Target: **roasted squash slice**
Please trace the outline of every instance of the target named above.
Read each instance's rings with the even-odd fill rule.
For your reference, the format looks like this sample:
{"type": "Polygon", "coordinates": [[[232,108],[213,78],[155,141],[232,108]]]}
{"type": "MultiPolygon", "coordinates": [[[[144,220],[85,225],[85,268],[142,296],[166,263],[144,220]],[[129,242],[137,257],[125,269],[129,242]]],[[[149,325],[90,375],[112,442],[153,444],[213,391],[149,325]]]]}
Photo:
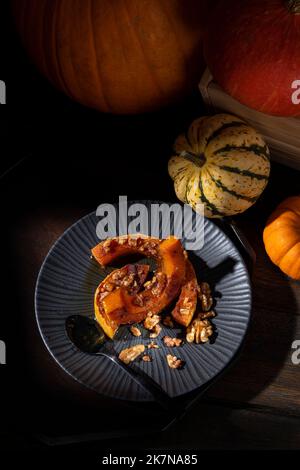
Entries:
{"type": "Polygon", "coordinates": [[[158,254],[157,250],[161,240],[140,234],[129,236],[122,236],[108,239],[98,244],[91,250],[94,258],[100,265],[105,266],[122,256],[139,253],[146,257],[150,257],[157,258],[158,254]]]}
{"type": "Polygon", "coordinates": [[[174,319],[180,324],[186,327],[189,325],[194,315],[197,306],[198,292],[198,284],[195,272],[191,262],[188,259],[186,262],[186,271],[184,283],[181,289],[180,297],[177,302],[175,307],[171,313],[174,319]]]}
{"type": "Polygon", "coordinates": [[[97,320],[104,331],[111,339],[113,337],[119,325],[106,315],[102,303],[104,298],[117,289],[121,287],[127,290],[132,295],[136,293],[140,290],[146,279],[150,269],[149,265],[129,264],[121,268],[112,271],[99,285],[95,293],[94,302],[95,315],[97,320]]]}
{"type": "MultiPolygon", "coordinates": [[[[101,307],[104,316],[108,322],[116,326],[122,324],[133,323],[142,321],[150,310],[153,314],[157,314],[170,304],[179,293],[185,278],[185,273],[186,261],[181,243],[178,239],[172,238],[161,241],[154,239],[149,239],[139,237],[135,239],[134,245],[130,244],[130,239],[120,243],[118,239],[113,239],[114,243],[109,245],[109,250],[104,252],[102,243],[92,250],[94,256],[102,265],[112,261],[125,254],[140,252],[156,259],[157,265],[156,274],[145,289],[135,294],[130,293],[127,289],[120,287],[114,290],[101,300],[101,307]]],[[[112,330],[108,335],[112,338],[112,330]]]]}

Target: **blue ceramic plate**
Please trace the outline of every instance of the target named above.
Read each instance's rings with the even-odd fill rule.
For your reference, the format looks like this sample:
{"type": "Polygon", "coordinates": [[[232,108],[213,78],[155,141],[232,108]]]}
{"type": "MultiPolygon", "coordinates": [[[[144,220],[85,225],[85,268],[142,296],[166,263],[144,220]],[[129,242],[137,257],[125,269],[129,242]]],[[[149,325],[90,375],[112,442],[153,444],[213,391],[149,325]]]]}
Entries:
{"type": "MultiPolygon", "coordinates": [[[[60,366],[76,380],[100,393],[114,398],[137,401],[150,401],[151,397],[134,383],[124,372],[106,358],[87,355],[77,350],[68,337],[65,330],[65,319],[70,315],[77,314],[93,316],[93,303],[94,293],[99,283],[112,270],[101,268],[91,257],[91,248],[99,242],[95,230],[98,220],[95,213],[91,213],[74,224],[58,239],[48,254],[41,268],[37,282],[35,298],[36,317],[41,335],[50,353],[60,366]]],[[[175,336],[181,330],[164,328],[157,341],[160,349],[150,350],[153,362],[136,361],[135,366],[141,368],[163,387],[170,396],[177,397],[197,389],[218,375],[231,361],[242,343],[249,323],[251,308],[251,288],[248,273],[241,255],[230,239],[209,219],[204,220],[204,247],[199,251],[192,254],[192,261],[197,273],[198,279],[209,282],[213,289],[216,302],[215,309],[217,316],[213,321],[216,329],[216,336],[213,342],[200,345],[186,343],[181,348],[165,348],[161,339],[164,335],[175,336]],[[168,353],[175,354],[187,363],[182,370],[169,369],[165,358],[168,353]]],[[[141,342],[150,343],[148,338],[141,339],[128,335],[129,339],[116,341],[115,347],[117,351],[141,342]]]]}

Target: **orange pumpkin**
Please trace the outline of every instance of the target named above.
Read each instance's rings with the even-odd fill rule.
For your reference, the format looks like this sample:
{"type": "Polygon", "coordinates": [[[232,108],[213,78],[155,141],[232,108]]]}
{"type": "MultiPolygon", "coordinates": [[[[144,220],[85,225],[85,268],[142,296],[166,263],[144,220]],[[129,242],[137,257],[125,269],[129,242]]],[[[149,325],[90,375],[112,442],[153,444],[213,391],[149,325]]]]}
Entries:
{"type": "Polygon", "coordinates": [[[53,84],[74,99],[85,105],[107,112],[120,113],[136,113],[152,110],[176,101],[191,90],[198,82],[204,67],[202,52],[203,27],[207,22],[207,14],[212,2],[205,0],[47,0],[12,0],[17,28],[30,55],[41,71],[53,84]]]}
{"type": "Polygon", "coordinates": [[[272,261],[287,275],[294,279],[300,280],[300,195],[288,198],[281,203],[271,215],[263,232],[263,239],[267,253],[272,261]]]}

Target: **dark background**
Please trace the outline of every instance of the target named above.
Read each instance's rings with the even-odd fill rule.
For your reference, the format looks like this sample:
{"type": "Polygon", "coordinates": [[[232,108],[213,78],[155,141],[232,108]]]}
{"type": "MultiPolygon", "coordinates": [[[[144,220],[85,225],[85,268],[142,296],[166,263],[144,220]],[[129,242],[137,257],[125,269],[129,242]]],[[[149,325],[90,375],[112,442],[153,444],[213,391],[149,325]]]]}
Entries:
{"type": "MultiPolygon", "coordinates": [[[[75,103],[55,89],[42,77],[31,63],[21,45],[10,16],[8,0],[0,0],[0,78],[7,84],[7,105],[0,108],[2,146],[0,162],[1,238],[1,295],[0,338],[7,342],[7,366],[0,366],[1,408],[0,449],[39,449],[47,446],[39,437],[46,434],[55,438],[71,433],[80,434],[102,430],[109,421],[134,415],[133,410],[122,407],[121,412],[116,404],[103,402],[102,398],[78,385],[54,364],[52,358],[48,355],[37,330],[34,317],[33,293],[38,267],[53,241],[77,218],[95,209],[101,202],[115,202],[119,195],[127,195],[129,199],[175,200],[173,185],[167,173],[167,161],[171,154],[174,139],[192,120],[205,112],[198,90],[182,102],[156,113],[137,116],[117,116],[105,115],[75,103]]],[[[288,401],[288,389],[295,390],[296,370],[288,368],[286,381],[282,385],[282,400],[271,390],[264,407],[251,408],[248,402],[275,380],[288,355],[291,342],[295,338],[295,326],[299,313],[288,282],[268,261],[262,246],[261,231],[268,215],[281,199],[300,190],[298,172],[273,164],[271,183],[254,208],[236,219],[245,228],[258,254],[258,266],[255,277],[254,299],[255,309],[248,345],[237,371],[217,390],[213,401],[208,400],[181,425],[162,438],[146,439],[141,436],[133,440],[110,441],[103,444],[92,444],[94,449],[115,448],[197,447],[202,448],[294,448],[299,439],[299,423],[296,399],[288,401]],[[295,315],[287,321],[287,309],[295,315]],[[276,351],[270,351],[276,337],[276,351]],[[265,301],[267,291],[270,300],[265,301]],[[204,422],[204,430],[199,429],[204,422]]]]}

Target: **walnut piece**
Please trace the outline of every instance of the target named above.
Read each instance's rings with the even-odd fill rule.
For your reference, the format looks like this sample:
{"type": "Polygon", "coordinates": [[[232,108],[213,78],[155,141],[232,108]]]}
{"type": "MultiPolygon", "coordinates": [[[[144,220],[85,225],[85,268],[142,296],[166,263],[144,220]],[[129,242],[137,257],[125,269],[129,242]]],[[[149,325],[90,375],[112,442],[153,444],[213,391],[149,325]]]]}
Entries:
{"type": "Polygon", "coordinates": [[[178,338],[173,338],[168,336],[164,336],[163,339],[164,344],[168,347],[179,347],[182,343],[182,339],[178,338]]]}
{"type": "Polygon", "coordinates": [[[142,359],[144,362],[152,362],[152,358],[151,356],[146,354],[146,355],[143,356],[142,359]]]}
{"type": "Polygon", "coordinates": [[[189,343],[195,342],[196,344],[208,342],[210,337],[213,333],[213,329],[212,325],[208,319],[201,320],[198,315],[198,317],[194,319],[190,326],[187,328],[186,339],[189,343]]]}
{"type": "Polygon", "coordinates": [[[138,327],[134,326],[132,326],[131,325],[130,330],[133,335],[133,336],[137,337],[141,336],[141,332],[138,327]]]}
{"type": "Polygon", "coordinates": [[[153,313],[152,312],[148,312],[143,324],[145,329],[152,330],[154,330],[155,326],[160,322],[161,318],[159,315],[153,315],[153,313]]]}
{"type": "Polygon", "coordinates": [[[150,280],[144,283],[144,286],[145,290],[151,290],[152,294],[156,297],[160,295],[165,286],[166,282],[166,276],[165,274],[161,272],[157,272],[150,280]]]}
{"type": "Polygon", "coordinates": [[[184,363],[185,362],[175,356],[169,354],[166,356],[169,367],[173,369],[178,369],[183,367],[184,363]]]}
{"type": "Polygon", "coordinates": [[[126,364],[130,364],[129,363],[134,361],[137,357],[145,351],[145,347],[143,344],[139,344],[132,347],[122,350],[119,355],[119,359],[126,364]]]}
{"type": "Polygon", "coordinates": [[[198,318],[200,318],[202,320],[206,319],[213,318],[217,315],[216,314],[212,309],[211,311],[205,312],[203,312],[199,313],[198,318]]]}
{"type": "Polygon", "coordinates": [[[110,252],[111,239],[108,239],[102,243],[102,248],[103,250],[106,254],[110,252]]]}
{"type": "Polygon", "coordinates": [[[147,345],[148,349],[159,349],[159,346],[155,343],[153,342],[155,341],[151,341],[148,345],[148,347],[147,345]]]}
{"type": "Polygon", "coordinates": [[[154,338],[158,337],[162,329],[160,325],[158,324],[157,323],[153,329],[152,329],[150,334],[150,338],[154,338]]]}
{"type": "Polygon", "coordinates": [[[202,311],[206,312],[210,310],[213,304],[213,299],[211,294],[211,290],[209,284],[205,282],[202,282],[199,287],[198,292],[199,299],[201,303],[202,311]]]}

